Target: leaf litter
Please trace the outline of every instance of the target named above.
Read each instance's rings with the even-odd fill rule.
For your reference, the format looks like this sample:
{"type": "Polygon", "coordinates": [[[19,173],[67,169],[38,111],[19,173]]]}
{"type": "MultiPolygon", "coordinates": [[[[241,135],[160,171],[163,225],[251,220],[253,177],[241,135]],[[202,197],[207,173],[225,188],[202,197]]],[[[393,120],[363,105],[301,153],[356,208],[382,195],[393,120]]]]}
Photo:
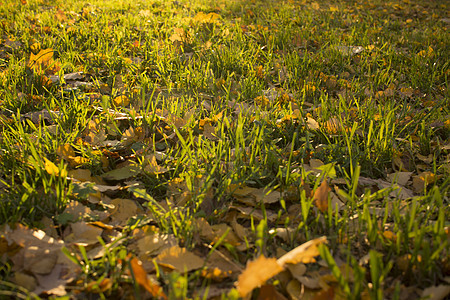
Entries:
{"type": "MultiPolygon", "coordinates": [[[[270,112],[278,117],[267,128],[281,131],[296,128],[313,136],[317,141],[347,136],[363,137],[365,133],[352,131],[348,124],[360,121],[350,113],[346,116],[325,112],[314,100],[315,93],[321,91],[345,100],[351,88],[351,78],[358,78],[353,65],[339,75],[307,74],[298,83],[300,91],[285,91],[279,86],[293,78],[287,66],[271,66],[269,71],[259,62],[249,68],[259,83],[266,85],[258,94],[247,96],[242,83],[237,87],[235,77],[217,78],[201,108],[183,107],[181,94],[171,87],[155,84],[154,92],[163,101],[179,103],[141,111],[135,84],[125,73],[105,77],[109,57],[99,53],[82,53],[80,59],[92,62],[92,69],[68,72],[56,47],[41,49],[40,43],[33,43],[25,59],[28,74],[42,90],[40,95],[17,93],[24,99],[32,99],[40,108],[19,115],[24,125],[27,119],[36,127],[53,133],[69,131],[60,126],[69,117],[63,107],[50,108],[39,104],[54,87],[65,93],[82,93],[91,118],[83,121],[83,129],[76,137],[59,145],[50,156],[29,158],[26,166],[48,178],[50,185],[62,182],[71,189],[65,206],[53,216],[40,219],[42,230],[20,224],[5,224],[1,226],[0,248],[1,260],[12,267],[6,279],[39,296],[63,296],[68,294],[80,298],[90,293],[111,295],[114,286],[124,295],[133,297],[133,281],[152,297],[166,300],[182,281],[171,283],[170,274],[197,275],[207,280],[210,286],[198,293],[206,298],[236,294],[249,298],[255,289],[258,299],[285,299],[282,293],[290,298],[338,299],[345,288],[341,275],[363,270],[368,262],[362,262],[369,246],[383,252],[381,241],[371,242],[369,234],[354,242],[352,250],[361,258],[359,267],[346,265],[336,253],[333,258],[340,272],[319,257],[319,248],[327,244],[327,237],[313,238],[323,231],[303,232],[298,229],[313,218],[318,229],[331,226],[329,214],[357,221],[362,216],[348,216],[346,208],[354,209],[355,197],[370,203],[370,214],[389,219],[392,206],[409,207],[420,196],[444,180],[441,171],[431,167],[436,158],[429,150],[418,149],[412,158],[404,146],[396,146],[391,167],[382,178],[357,177],[355,182],[335,171],[340,166],[327,160],[323,143],[306,150],[296,145],[266,144],[286,159],[280,165],[291,163],[292,175],[298,177],[287,186],[267,180],[267,174],[255,172],[260,178],[232,179],[228,171],[253,163],[256,167],[273,159],[265,151],[236,143],[227,160],[220,158],[214,166],[228,182],[222,187],[204,169],[194,176],[188,176],[207,155],[186,161],[190,148],[219,144],[225,141],[224,133],[245,129],[239,119],[246,115],[246,122],[257,125],[267,120],[270,112]],[[394,203],[381,207],[377,195],[384,195],[394,203]],[[226,97],[227,104],[217,111],[222,96],[226,97]],[[230,89],[226,95],[222,94],[221,88],[230,89]],[[102,69],[95,69],[94,64],[103,64],[102,69]],[[273,74],[280,82],[270,81],[273,74]]],[[[221,51],[225,45],[214,46],[209,40],[201,48],[193,42],[199,31],[204,35],[219,28],[218,41],[231,34],[226,22],[225,4],[220,2],[213,12],[199,11],[168,30],[166,42],[178,54],[193,61],[199,53],[221,51]]],[[[415,97],[426,97],[417,89],[394,83],[366,93],[379,102],[398,96],[406,102],[415,97]]],[[[90,22],[98,7],[84,7],[80,14],[58,8],[55,17],[66,26],[66,33],[77,32],[76,22],[90,22]]],[[[342,58],[356,62],[378,50],[375,45],[363,46],[335,45],[334,49],[342,58]]],[[[450,293],[448,284],[435,284],[423,289],[412,287],[411,295],[443,299],[450,293]]],[[[345,12],[354,17],[354,10],[320,3],[301,1],[301,7],[332,15],[345,12]]],[[[396,259],[401,275],[416,271],[421,255],[406,254],[396,259]]],[[[269,29],[258,24],[240,25],[240,32],[262,44],[269,29]]],[[[402,235],[387,222],[372,230],[389,246],[402,235]]],[[[23,47],[23,43],[1,36],[0,41],[0,57],[4,59],[23,47]]],[[[329,235],[329,239],[338,240],[337,254],[356,230],[349,225],[346,232],[341,230],[329,235]]],[[[172,12],[173,8],[155,6],[139,13],[145,19],[172,12]]],[[[146,57],[119,57],[133,68],[144,68],[146,57]]],[[[321,41],[294,41],[298,46],[296,51],[319,48],[321,41]]],[[[423,59],[431,59],[438,53],[431,46],[416,53],[423,59]]],[[[49,29],[30,17],[31,30],[49,34],[49,29]]],[[[448,169],[448,148],[437,139],[431,147],[447,153],[445,165],[448,169]]],[[[239,25],[243,18],[256,18],[253,5],[246,13],[232,21],[239,25]]],[[[419,148],[430,142],[413,135],[410,141],[419,148]]],[[[448,132],[448,122],[435,123],[432,130],[448,132]]],[[[384,10],[404,13],[407,9],[387,5],[384,10]]],[[[10,121],[11,113],[2,111],[2,126],[10,121]]],[[[134,51],[140,51],[145,42],[133,41],[134,51]]],[[[422,101],[424,107],[434,107],[434,100],[422,101]]],[[[5,67],[1,64],[2,80],[7,76],[5,67]]],[[[361,291],[361,298],[367,298],[368,288],[361,291]]],[[[271,24],[273,32],[279,32],[277,25],[271,24]]],[[[444,235],[448,238],[449,232],[446,224],[444,235]]],[[[105,32],[114,28],[108,23],[105,32]]],[[[381,116],[374,116],[375,121],[383,120],[381,116]]],[[[10,25],[2,21],[2,29],[10,25]]]]}

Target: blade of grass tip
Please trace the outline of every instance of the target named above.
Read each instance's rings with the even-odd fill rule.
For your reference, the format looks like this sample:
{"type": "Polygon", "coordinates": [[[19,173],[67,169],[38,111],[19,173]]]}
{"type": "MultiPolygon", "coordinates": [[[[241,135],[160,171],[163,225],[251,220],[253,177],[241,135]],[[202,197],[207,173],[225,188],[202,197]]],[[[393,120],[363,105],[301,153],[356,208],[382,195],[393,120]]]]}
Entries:
{"type": "Polygon", "coordinates": [[[70,252],[67,248],[63,246],[61,250],[66,257],[70,260],[77,265],[82,266],[81,262],[77,259],[75,255],[71,253],[70,252]]]}
{"type": "Polygon", "coordinates": [[[337,265],[327,246],[323,244],[320,244],[318,248],[321,256],[325,261],[330,269],[332,273],[338,281],[339,284],[343,289],[346,294],[346,295],[350,295],[350,288],[348,283],[345,278],[342,274],[340,269],[337,265]]]}

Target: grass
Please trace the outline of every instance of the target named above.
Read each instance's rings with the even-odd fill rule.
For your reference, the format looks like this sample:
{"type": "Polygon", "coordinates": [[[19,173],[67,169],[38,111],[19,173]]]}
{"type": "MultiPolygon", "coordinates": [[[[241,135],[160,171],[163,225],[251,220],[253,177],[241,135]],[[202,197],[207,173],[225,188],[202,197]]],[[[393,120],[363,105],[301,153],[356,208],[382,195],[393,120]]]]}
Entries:
{"type": "Polygon", "coordinates": [[[50,273],[25,265],[18,259],[32,247],[46,248],[30,239],[20,240],[20,223],[28,234],[42,228],[48,236],[64,241],[64,255],[79,269],[64,285],[70,298],[109,298],[148,297],[147,273],[170,299],[202,298],[204,289],[228,299],[237,296],[233,284],[247,262],[259,256],[274,257],[316,237],[327,236],[328,245],[320,248],[319,263],[309,265],[304,275],[317,284],[310,287],[287,271],[268,282],[279,292],[296,300],[302,283],[305,293],[321,298],[327,291],[338,297],[356,299],[397,299],[424,297],[431,291],[448,288],[449,265],[449,161],[450,111],[448,86],[449,64],[448,4],[438,1],[282,1],[83,1],[5,0],[0,9],[0,202],[0,252],[4,266],[0,268],[0,295],[26,298],[57,294],[35,279],[50,273]],[[176,244],[205,259],[204,265],[185,272],[162,263],[161,250],[176,244]],[[144,252],[141,243],[151,234],[171,237],[154,253],[144,252]],[[322,208],[314,200],[315,192],[324,180],[331,185],[322,208]],[[267,202],[258,194],[277,191],[277,201],[267,202]],[[216,254],[225,256],[229,262],[230,274],[219,264],[216,254]],[[80,229],[94,226],[101,229],[83,235],[80,229]],[[218,275],[204,275],[215,266],[223,271],[218,275]],[[142,270],[133,263],[134,256],[144,263],[142,270]],[[203,232],[212,225],[214,235],[203,232]],[[98,255],[88,251],[102,248],[98,255]]]}

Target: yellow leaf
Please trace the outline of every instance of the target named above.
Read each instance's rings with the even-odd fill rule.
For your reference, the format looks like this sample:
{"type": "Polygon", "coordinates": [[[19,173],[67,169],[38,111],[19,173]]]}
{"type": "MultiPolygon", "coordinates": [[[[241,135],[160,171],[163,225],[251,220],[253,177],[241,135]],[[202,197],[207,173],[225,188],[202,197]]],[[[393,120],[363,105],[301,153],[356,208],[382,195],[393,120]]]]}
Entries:
{"type": "Polygon", "coordinates": [[[52,162],[46,158],[44,156],[44,167],[47,173],[51,175],[65,177],[67,176],[67,171],[65,170],[61,170],[52,162]]]}
{"type": "Polygon", "coordinates": [[[130,103],[130,99],[126,96],[125,95],[121,95],[117,97],[116,97],[112,100],[115,106],[119,106],[123,107],[128,105],[130,103]]]}
{"type": "Polygon", "coordinates": [[[343,125],[342,124],[338,118],[332,117],[334,118],[329,119],[323,126],[324,126],[324,128],[328,133],[333,134],[337,133],[343,129],[343,125]]]}
{"type": "Polygon", "coordinates": [[[173,43],[179,41],[177,42],[181,42],[185,40],[186,40],[186,33],[183,28],[174,28],[174,32],[169,38],[173,43]]]}
{"type": "Polygon", "coordinates": [[[58,146],[57,151],[56,149],[56,154],[66,160],[71,156],[75,156],[75,153],[70,144],[66,144],[58,146]]]}
{"type": "Polygon", "coordinates": [[[254,101],[256,105],[264,109],[265,108],[267,108],[270,103],[270,101],[267,97],[263,96],[259,96],[255,98],[254,101]]]}
{"type": "Polygon", "coordinates": [[[87,158],[79,156],[69,156],[68,159],[69,164],[71,167],[75,167],[88,163],[90,160],[87,158]]]}
{"type": "Polygon", "coordinates": [[[312,2],[311,5],[312,8],[316,10],[319,10],[320,8],[320,7],[319,3],[315,2],[312,2]]]}
{"type": "Polygon", "coordinates": [[[338,7],[336,6],[331,5],[330,8],[330,12],[334,12],[339,11],[338,7]]]}
{"type": "Polygon", "coordinates": [[[267,258],[262,255],[253,261],[248,263],[246,268],[238,278],[237,287],[238,292],[241,297],[246,297],[253,289],[258,287],[262,285],[269,279],[281,272],[284,269],[277,262],[276,258],[267,258]]]}
{"type": "Polygon", "coordinates": [[[281,257],[277,261],[278,264],[283,267],[288,263],[292,264],[303,263],[308,263],[315,262],[314,257],[319,255],[318,247],[320,244],[327,243],[327,238],[324,236],[307,242],[297,247],[281,257]]]}
{"type": "Polygon", "coordinates": [[[27,66],[35,72],[38,73],[42,74],[44,70],[51,71],[49,72],[53,73],[57,72],[60,68],[60,66],[56,64],[53,60],[53,56],[54,52],[52,48],[47,48],[49,49],[44,49],[39,51],[39,53],[35,55],[32,53],[30,53],[30,58],[27,66]]]}
{"type": "Polygon", "coordinates": [[[205,23],[214,23],[218,20],[220,16],[218,14],[214,13],[210,13],[206,14],[203,12],[199,12],[193,19],[194,22],[205,23]]]}

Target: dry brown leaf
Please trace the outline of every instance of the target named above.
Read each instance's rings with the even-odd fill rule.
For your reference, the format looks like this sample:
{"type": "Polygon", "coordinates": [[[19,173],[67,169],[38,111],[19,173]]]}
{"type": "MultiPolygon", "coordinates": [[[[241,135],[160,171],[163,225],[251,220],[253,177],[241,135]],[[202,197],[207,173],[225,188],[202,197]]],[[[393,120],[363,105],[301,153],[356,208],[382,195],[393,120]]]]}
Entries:
{"type": "Polygon", "coordinates": [[[116,225],[125,225],[131,217],[132,217],[136,216],[139,210],[138,206],[136,204],[133,200],[117,198],[118,199],[114,199],[110,202],[114,205],[114,208],[110,215],[111,219],[111,224],[116,225]]]}
{"type": "MultiPolygon", "coordinates": [[[[264,219],[264,216],[261,210],[250,207],[231,205],[230,208],[233,208],[239,211],[239,212],[243,214],[241,215],[249,218],[252,217],[256,219],[256,220],[260,220],[264,219]]],[[[267,219],[268,221],[273,222],[277,219],[277,213],[276,215],[273,211],[267,210],[266,209],[266,213],[267,219]]]]}
{"type": "Polygon", "coordinates": [[[300,283],[297,280],[293,279],[287,284],[286,289],[287,292],[290,297],[290,299],[294,300],[298,300],[303,299],[302,294],[302,287],[300,283]]]}
{"type": "Polygon", "coordinates": [[[323,165],[324,165],[323,161],[322,161],[319,159],[313,159],[311,158],[309,162],[309,164],[311,168],[312,169],[316,169],[322,166],[323,165]]]}
{"type": "Polygon", "coordinates": [[[222,237],[226,234],[225,239],[224,237],[224,242],[226,242],[234,246],[238,246],[242,244],[241,240],[239,238],[234,232],[232,228],[226,224],[222,223],[220,224],[216,224],[211,226],[212,229],[214,234],[214,239],[211,241],[214,243],[216,242],[222,237]],[[226,235],[227,230],[228,232],[226,235]]]}
{"type": "Polygon", "coordinates": [[[423,290],[421,297],[431,300],[440,300],[447,299],[450,294],[450,285],[445,285],[441,284],[443,285],[433,286],[429,287],[423,290]]]}
{"type": "Polygon", "coordinates": [[[257,300],[287,300],[287,298],[277,291],[274,285],[270,284],[266,284],[261,287],[259,293],[257,300]]]}
{"type": "Polygon", "coordinates": [[[263,189],[255,189],[257,190],[252,193],[256,198],[256,200],[258,203],[262,202],[266,204],[270,204],[275,203],[279,201],[281,197],[281,193],[280,192],[276,190],[270,191],[270,189],[269,188],[265,188],[263,189]]]}
{"type": "Polygon", "coordinates": [[[157,263],[175,270],[182,273],[187,272],[201,268],[204,264],[204,260],[191,252],[190,252],[185,248],[181,248],[178,246],[173,246],[162,251],[155,259],[157,263]]]}
{"type": "Polygon", "coordinates": [[[314,194],[313,201],[314,205],[322,212],[326,212],[328,209],[328,196],[331,189],[328,184],[326,179],[324,179],[321,184],[317,189],[314,194]]]}
{"type": "Polygon", "coordinates": [[[318,289],[321,287],[319,282],[319,278],[318,277],[300,276],[297,278],[296,278],[301,284],[310,289],[318,289]]]}
{"type": "Polygon", "coordinates": [[[160,298],[167,299],[167,297],[162,290],[160,286],[156,284],[151,282],[148,278],[146,272],[142,266],[142,262],[138,259],[135,257],[130,260],[130,264],[133,275],[137,283],[144,288],[154,297],[160,298]]]}
{"type": "Polygon", "coordinates": [[[13,281],[18,285],[24,288],[29,291],[33,291],[36,289],[37,285],[37,281],[33,276],[20,272],[15,272],[14,274],[13,281]]]}
{"type": "Polygon", "coordinates": [[[427,172],[423,172],[416,176],[413,176],[413,186],[414,190],[416,193],[420,193],[424,191],[425,187],[436,180],[436,176],[433,172],[425,171],[427,172]]]}
{"type": "Polygon", "coordinates": [[[93,181],[93,178],[90,176],[92,175],[90,170],[84,169],[76,169],[74,170],[69,170],[68,172],[68,176],[75,179],[79,180],[80,182],[93,181]]]}
{"type": "Polygon", "coordinates": [[[99,242],[98,237],[102,234],[103,230],[101,228],[89,225],[83,221],[79,221],[71,224],[72,233],[65,237],[65,241],[67,242],[85,246],[95,244],[99,242]]]}
{"type": "Polygon", "coordinates": [[[225,274],[227,278],[234,277],[237,272],[241,272],[242,270],[241,266],[235,263],[233,258],[228,256],[226,253],[227,252],[223,253],[218,250],[215,250],[209,257],[206,263],[206,266],[210,269],[217,269],[220,271],[219,275],[221,279],[222,274],[225,274]]]}
{"type": "Polygon", "coordinates": [[[286,266],[289,271],[293,277],[297,279],[305,274],[307,269],[306,265],[302,263],[297,263],[299,264],[286,264],[286,266]]]}
{"type": "Polygon", "coordinates": [[[288,263],[292,264],[303,263],[310,263],[315,262],[314,256],[315,257],[319,255],[318,247],[320,244],[327,243],[327,239],[325,236],[318,238],[309,241],[297,247],[281,257],[277,261],[280,266],[284,267],[288,263]]]}
{"type": "Polygon", "coordinates": [[[334,299],[335,297],[335,290],[334,286],[332,286],[327,289],[324,289],[319,292],[314,296],[314,300],[325,300],[334,299]]]}
{"type": "Polygon", "coordinates": [[[214,141],[217,140],[218,140],[218,138],[215,132],[216,130],[216,128],[208,123],[206,123],[203,127],[203,135],[207,138],[214,141]]]}
{"type": "Polygon", "coordinates": [[[412,174],[412,172],[399,172],[395,173],[392,173],[387,175],[388,180],[392,183],[396,182],[397,183],[400,185],[405,186],[410,179],[412,174]]]}
{"type": "Polygon", "coordinates": [[[155,155],[151,155],[146,161],[147,165],[144,167],[144,171],[151,174],[155,174],[155,175],[164,173],[168,171],[168,169],[159,165],[156,159],[156,157],[155,155]]]}
{"type": "Polygon", "coordinates": [[[116,169],[115,169],[104,174],[101,176],[106,180],[116,180],[114,181],[124,180],[137,175],[141,172],[141,167],[137,165],[133,164],[129,164],[129,165],[116,169]]]}
{"type": "Polygon", "coordinates": [[[176,238],[172,235],[155,233],[150,235],[145,236],[137,241],[137,245],[139,250],[141,254],[152,255],[156,255],[161,253],[165,249],[176,245],[177,243],[176,238]]]}
{"type": "Polygon", "coordinates": [[[63,296],[67,294],[65,289],[65,285],[69,282],[75,278],[69,269],[70,267],[66,265],[60,264],[56,264],[51,273],[44,275],[36,275],[36,277],[38,284],[37,288],[33,292],[37,294],[45,293],[48,295],[63,296]]]}
{"type": "Polygon", "coordinates": [[[284,270],[277,262],[276,258],[267,258],[262,255],[253,261],[248,263],[246,269],[239,275],[238,280],[236,284],[238,292],[241,297],[245,297],[255,288],[260,286],[266,282],[266,281],[282,271],[284,270]]]}
{"type": "Polygon", "coordinates": [[[24,269],[29,271],[34,274],[49,274],[53,269],[56,263],[58,258],[57,254],[57,250],[53,249],[53,250],[46,248],[34,246],[30,246],[23,249],[24,257],[23,263],[24,265],[24,269]]]}

